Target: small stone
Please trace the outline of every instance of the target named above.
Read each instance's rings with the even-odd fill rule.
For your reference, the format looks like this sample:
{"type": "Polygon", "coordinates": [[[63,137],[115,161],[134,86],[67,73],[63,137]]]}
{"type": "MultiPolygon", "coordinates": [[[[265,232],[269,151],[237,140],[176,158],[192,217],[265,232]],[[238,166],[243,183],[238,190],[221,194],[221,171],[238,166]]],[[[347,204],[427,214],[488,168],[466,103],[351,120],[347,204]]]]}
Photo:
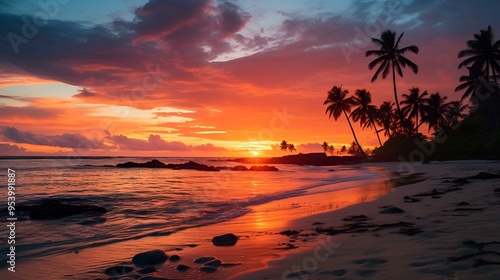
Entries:
{"type": "Polygon", "coordinates": [[[191,267],[183,264],[179,264],[176,268],[177,270],[183,272],[189,269],[191,267]]]}
{"type": "Polygon", "coordinates": [[[215,259],[217,258],[210,256],[202,256],[204,257],[200,257],[194,260],[194,262],[198,264],[202,264],[215,259]]]}
{"type": "Polygon", "coordinates": [[[405,211],[397,207],[393,207],[391,206],[392,207],[388,207],[378,213],[383,214],[391,214],[402,213],[405,211]]]}
{"type": "Polygon", "coordinates": [[[214,260],[209,261],[203,264],[205,266],[215,267],[219,267],[222,263],[222,261],[218,259],[214,259],[214,260]]]}
{"type": "Polygon", "coordinates": [[[202,266],[204,267],[200,267],[199,270],[203,272],[212,273],[213,273],[218,269],[213,267],[207,266],[202,266]]]}
{"type": "Polygon", "coordinates": [[[171,262],[176,262],[180,260],[180,256],[178,255],[173,255],[171,256],[167,259],[171,262]]]}
{"type": "Polygon", "coordinates": [[[231,233],[230,233],[219,236],[215,236],[212,240],[212,243],[216,246],[232,246],[236,244],[238,240],[237,236],[231,233]]]}

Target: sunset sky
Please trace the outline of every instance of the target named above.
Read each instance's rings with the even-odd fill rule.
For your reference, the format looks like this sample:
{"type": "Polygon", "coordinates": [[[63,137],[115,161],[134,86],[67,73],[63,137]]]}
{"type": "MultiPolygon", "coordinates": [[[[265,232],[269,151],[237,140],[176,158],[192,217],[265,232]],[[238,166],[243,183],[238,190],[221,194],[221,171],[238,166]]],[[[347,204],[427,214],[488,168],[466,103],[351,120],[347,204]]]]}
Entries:
{"type": "MultiPolygon", "coordinates": [[[[457,54],[475,34],[491,25],[500,39],[500,1],[447,1],[439,0],[351,1],[347,0],[217,1],[199,0],[55,1],[0,1],[0,155],[72,155],[93,156],[116,155],[171,156],[250,156],[257,151],[260,156],[281,155],[276,145],[283,140],[296,144],[299,152],[321,152],[320,142],[327,141],[336,147],[353,142],[353,137],[345,119],[341,118],[336,122],[326,116],[323,102],[333,85],[342,85],[351,92],[364,88],[370,91],[375,105],[394,99],[391,79],[369,82],[374,73],[366,66],[373,58],[364,56],[365,51],[377,48],[368,40],[387,29],[404,32],[401,46],[416,44],[420,49],[419,55],[407,54],[421,68],[416,76],[407,68],[397,81],[399,94],[407,93],[411,86],[446,95],[452,100],[458,100],[462,93],[454,93],[458,80],[466,71],[458,68],[457,54]],[[44,7],[39,3],[51,3],[44,7]]],[[[373,130],[363,130],[357,122],[354,126],[362,146],[372,148],[378,144],[373,130]]]]}

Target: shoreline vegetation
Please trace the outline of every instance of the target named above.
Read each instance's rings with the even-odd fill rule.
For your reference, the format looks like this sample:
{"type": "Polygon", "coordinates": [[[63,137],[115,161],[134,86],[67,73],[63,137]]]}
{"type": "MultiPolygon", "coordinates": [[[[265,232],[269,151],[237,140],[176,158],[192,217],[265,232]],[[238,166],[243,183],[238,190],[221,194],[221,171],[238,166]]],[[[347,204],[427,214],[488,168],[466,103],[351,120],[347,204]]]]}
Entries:
{"type": "MultiPolygon", "coordinates": [[[[376,58],[367,65],[370,70],[376,70],[371,82],[375,82],[380,75],[384,79],[391,75],[394,93],[394,101],[385,101],[379,106],[373,105],[370,91],[363,89],[357,89],[352,96],[347,89],[334,85],[323,104],[327,106],[325,113],[336,121],[342,116],[347,120],[354,139],[348,154],[364,157],[372,153],[374,161],[409,161],[491,159],[500,159],[500,85],[498,81],[500,70],[500,40],[495,41],[492,26],[482,29],[466,42],[467,48],[459,52],[457,58],[462,59],[457,68],[466,68],[469,74],[459,77],[460,83],[453,92],[463,91],[462,97],[455,101],[448,101],[448,95],[421,89],[415,85],[408,89],[408,94],[398,94],[396,76],[403,77],[403,69],[408,67],[414,74],[418,74],[419,66],[404,56],[408,53],[419,54],[419,48],[415,45],[401,47],[400,45],[404,32],[398,36],[395,31],[387,30],[381,33],[380,38],[371,38],[377,49],[366,51],[365,57],[373,56],[376,58]],[[359,124],[362,129],[373,129],[380,145],[372,151],[364,150],[359,142],[351,121],[359,124]],[[383,145],[379,135],[380,131],[388,138],[383,145]],[[427,128],[430,136],[423,135],[418,129],[427,128]]],[[[325,141],[322,146],[324,151],[333,155],[334,151],[346,153],[347,148],[337,149],[325,141]]]]}

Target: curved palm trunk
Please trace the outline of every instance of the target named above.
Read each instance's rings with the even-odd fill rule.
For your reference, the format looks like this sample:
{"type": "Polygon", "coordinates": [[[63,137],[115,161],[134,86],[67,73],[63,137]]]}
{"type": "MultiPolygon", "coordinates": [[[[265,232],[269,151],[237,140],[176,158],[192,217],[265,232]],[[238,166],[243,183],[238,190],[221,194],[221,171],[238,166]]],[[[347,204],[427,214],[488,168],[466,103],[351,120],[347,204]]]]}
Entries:
{"type": "Polygon", "coordinates": [[[344,110],[343,112],[347,120],[354,137],[356,143],[360,149],[363,156],[365,157],[368,155],[366,155],[358,141],[357,136],[356,138],[355,132],[350,121],[348,116],[344,110]]]}
{"type": "Polygon", "coordinates": [[[382,144],[379,136],[379,132],[376,127],[376,125],[374,121],[372,121],[373,127],[374,125],[374,130],[375,130],[378,141],[380,146],[382,146],[382,144]]]}
{"type": "Polygon", "coordinates": [[[417,108],[416,117],[416,121],[415,125],[416,127],[416,133],[418,134],[419,125],[418,123],[419,117],[419,113],[417,108]]]}
{"type": "Polygon", "coordinates": [[[395,99],[398,113],[401,120],[402,122],[404,118],[401,111],[398,99],[396,84],[395,71],[394,61],[393,63],[392,61],[392,68],[393,84],[395,99]]]}

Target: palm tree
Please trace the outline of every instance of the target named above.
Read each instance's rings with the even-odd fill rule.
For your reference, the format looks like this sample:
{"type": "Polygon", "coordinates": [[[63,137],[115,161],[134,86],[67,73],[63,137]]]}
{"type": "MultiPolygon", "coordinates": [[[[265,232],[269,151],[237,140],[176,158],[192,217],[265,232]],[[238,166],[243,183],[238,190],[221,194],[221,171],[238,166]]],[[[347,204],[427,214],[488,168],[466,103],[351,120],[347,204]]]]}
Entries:
{"type": "Polygon", "coordinates": [[[451,126],[453,126],[461,122],[466,116],[464,113],[468,108],[467,104],[463,105],[461,101],[453,101],[448,103],[448,106],[446,111],[445,114],[447,121],[447,123],[451,126]]]}
{"type": "Polygon", "coordinates": [[[286,140],[283,140],[280,144],[280,150],[285,151],[289,150],[288,149],[288,144],[286,140]]]}
{"type": "Polygon", "coordinates": [[[341,153],[345,155],[347,151],[347,148],[344,144],[341,148],[340,153],[341,153]]]}
{"type": "Polygon", "coordinates": [[[333,157],[335,149],[333,145],[330,145],[328,148],[328,153],[330,153],[333,157]]]}
{"type": "Polygon", "coordinates": [[[438,130],[438,128],[445,128],[448,124],[446,114],[450,105],[449,103],[446,103],[447,97],[445,96],[441,97],[438,91],[437,93],[431,94],[426,102],[426,111],[422,118],[421,123],[427,123],[429,126],[429,130],[434,128],[435,134],[438,130]]]}
{"type": "Polygon", "coordinates": [[[425,111],[425,105],[428,99],[424,97],[428,95],[428,91],[424,91],[421,95],[419,88],[413,87],[409,90],[411,94],[404,94],[401,96],[405,99],[399,104],[407,106],[402,107],[402,112],[404,116],[410,119],[415,117],[415,123],[416,133],[418,133],[419,123],[419,112],[421,116],[425,111]]]}
{"type": "Polygon", "coordinates": [[[487,79],[490,77],[490,67],[494,81],[497,81],[496,73],[500,71],[500,40],[494,41],[494,35],[491,26],[488,26],[487,30],[483,30],[481,29],[479,34],[474,34],[474,40],[467,41],[468,48],[459,52],[458,58],[469,57],[460,63],[458,68],[465,67],[470,65],[479,67],[482,73],[484,73],[487,79]]]}
{"type": "Polygon", "coordinates": [[[289,152],[293,154],[297,149],[296,149],[294,144],[288,144],[288,148],[287,146],[289,152]]]}
{"type": "Polygon", "coordinates": [[[351,97],[347,97],[348,93],[348,90],[342,90],[342,86],[338,87],[334,86],[328,93],[327,99],[324,101],[323,105],[328,105],[327,110],[326,108],[325,114],[329,114],[329,118],[333,116],[336,121],[340,116],[343,113],[347,120],[350,128],[354,137],[355,141],[362,151],[361,146],[360,146],[349,118],[347,114],[351,112],[351,108],[355,105],[355,100],[351,97]]]}
{"type": "Polygon", "coordinates": [[[380,106],[377,112],[377,114],[375,120],[376,120],[378,124],[382,126],[384,131],[384,136],[388,136],[390,139],[391,135],[391,130],[393,130],[394,122],[394,105],[395,104],[390,101],[384,101],[380,106]]]}
{"type": "Polygon", "coordinates": [[[372,42],[380,48],[379,50],[372,50],[366,51],[365,56],[367,57],[371,55],[377,56],[377,58],[368,64],[370,70],[379,65],[371,81],[372,83],[377,79],[379,74],[382,73],[382,78],[385,79],[391,70],[392,72],[393,83],[395,100],[399,116],[403,120],[403,116],[399,104],[396,85],[396,71],[399,76],[403,77],[403,73],[401,67],[405,68],[407,65],[416,74],[419,68],[416,64],[405,57],[404,54],[409,51],[418,54],[419,48],[415,45],[399,48],[399,44],[404,33],[403,31],[396,41],[396,31],[385,30],[381,35],[380,39],[376,38],[372,38],[372,42]]]}
{"type": "MultiPolygon", "coordinates": [[[[492,86],[484,77],[481,69],[479,63],[468,68],[469,72],[469,76],[461,76],[460,79],[461,84],[455,88],[455,92],[462,90],[465,90],[464,94],[463,94],[461,99],[462,101],[468,97],[477,95],[480,91],[492,86]]],[[[471,99],[473,102],[474,100],[472,97],[471,99]]]]}
{"type": "Polygon", "coordinates": [[[369,128],[373,127],[376,133],[379,144],[382,145],[376,126],[375,121],[375,117],[377,109],[376,106],[371,104],[372,100],[371,99],[371,93],[364,89],[357,89],[355,93],[354,100],[357,107],[352,111],[351,115],[350,115],[355,122],[360,121],[360,125],[363,129],[367,127],[369,128]]]}
{"type": "Polygon", "coordinates": [[[325,153],[327,153],[329,149],[329,144],[325,141],[322,145],[322,147],[325,153]]]}

